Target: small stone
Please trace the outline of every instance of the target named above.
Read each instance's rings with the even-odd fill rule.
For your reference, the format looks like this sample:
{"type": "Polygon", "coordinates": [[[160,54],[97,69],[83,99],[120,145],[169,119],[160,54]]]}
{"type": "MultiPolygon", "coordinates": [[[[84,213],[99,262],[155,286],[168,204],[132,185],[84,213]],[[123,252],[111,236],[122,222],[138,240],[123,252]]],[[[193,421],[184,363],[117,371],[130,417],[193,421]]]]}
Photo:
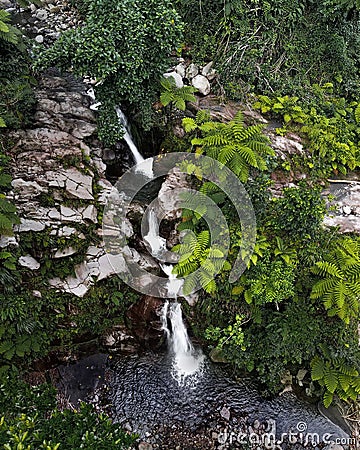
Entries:
{"type": "Polygon", "coordinates": [[[45,21],[48,17],[48,12],[44,9],[40,9],[36,12],[35,16],[40,20],[45,21]]]}
{"type": "Polygon", "coordinates": [[[57,250],[54,256],[54,258],[61,258],[65,257],[70,256],[76,253],[78,251],[74,248],[72,247],[68,247],[62,250],[57,250]]]}
{"type": "Polygon", "coordinates": [[[39,34],[40,35],[38,35],[35,37],[35,41],[40,44],[44,42],[44,36],[39,34]]]}
{"type": "Polygon", "coordinates": [[[199,93],[205,96],[209,94],[211,89],[210,84],[207,78],[202,75],[196,75],[192,80],[192,84],[197,90],[198,88],[199,93]]]}
{"type": "Polygon", "coordinates": [[[18,261],[21,266],[28,268],[31,270],[36,270],[40,268],[40,263],[34,258],[30,255],[25,255],[27,256],[21,256],[18,261]]]}
{"type": "Polygon", "coordinates": [[[187,67],[186,72],[186,78],[188,78],[190,80],[198,75],[199,71],[198,67],[193,63],[192,63],[187,67]]]}
{"type": "Polygon", "coordinates": [[[184,64],[178,64],[175,68],[175,72],[181,76],[183,78],[185,78],[185,68],[184,64]]]}
{"type": "Polygon", "coordinates": [[[213,61],[210,62],[204,66],[201,72],[203,76],[207,77],[212,68],[213,64],[213,61]]]}
{"type": "Polygon", "coordinates": [[[220,412],[221,418],[222,416],[225,420],[229,421],[230,419],[230,412],[229,408],[228,408],[224,406],[221,410],[220,412]]]}
{"type": "Polygon", "coordinates": [[[175,72],[169,72],[162,75],[166,78],[170,78],[171,76],[174,80],[177,88],[182,88],[184,84],[183,83],[182,77],[177,73],[175,72]]]}
{"type": "Polygon", "coordinates": [[[33,296],[38,298],[42,298],[42,296],[41,292],[37,290],[33,290],[32,292],[33,296]]]}
{"type": "Polygon", "coordinates": [[[350,206],[343,206],[343,213],[346,215],[350,215],[352,211],[352,210],[350,206]]]}
{"type": "Polygon", "coordinates": [[[153,448],[154,447],[150,444],[146,442],[141,442],[139,445],[138,449],[141,450],[152,450],[153,448]]]}

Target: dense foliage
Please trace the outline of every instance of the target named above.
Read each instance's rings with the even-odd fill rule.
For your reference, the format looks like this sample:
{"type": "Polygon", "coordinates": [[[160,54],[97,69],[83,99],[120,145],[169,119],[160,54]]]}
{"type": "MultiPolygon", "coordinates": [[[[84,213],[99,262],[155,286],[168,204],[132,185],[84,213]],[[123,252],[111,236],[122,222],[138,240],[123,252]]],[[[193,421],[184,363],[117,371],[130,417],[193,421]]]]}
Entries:
{"type": "Polygon", "coordinates": [[[358,94],[358,73],[359,55],[357,51],[359,43],[359,16],[358,7],[355,2],[298,0],[276,0],[272,2],[265,0],[251,0],[246,2],[239,0],[216,1],[208,0],[197,2],[190,0],[177,1],[178,8],[186,23],[185,33],[193,57],[200,62],[214,59],[220,72],[221,82],[228,95],[243,98],[246,93],[253,92],[263,93],[276,91],[282,93],[297,92],[302,94],[305,86],[335,80],[343,80],[342,92],[358,94]]]}
{"type": "Polygon", "coordinates": [[[118,424],[112,424],[108,417],[103,414],[98,414],[91,405],[81,404],[79,410],[67,410],[61,411],[55,407],[55,391],[47,385],[42,385],[35,387],[30,387],[23,382],[7,379],[0,387],[1,396],[0,409],[0,444],[4,449],[51,450],[72,450],[81,448],[90,450],[127,449],[134,441],[134,436],[124,433],[118,424]]]}
{"type": "MultiPolygon", "coordinates": [[[[188,275],[199,269],[197,281],[188,276],[185,290],[200,281],[204,291],[192,317],[195,331],[237,369],[256,375],[270,393],[280,391],[284,375],[289,372],[295,378],[300,369],[306,369],[308,393],[322,394],[325,406],[329,406],[336,396],[347,401],[356,401],[360,393],[357,329],[359,318],[360,281],[359,236],[340,236],[337,230],[325,230],[322,226],[325,210],[320,184],[326,177],[358,170],[360,163],[359,14],[357,1],[314,0],[250,0],[174,1],[175,9],[169,0],[82,0],[75,3],[83,17],[83,26],[62,34],[52,47],[42,52],[36,63],[37,69],[54,66],[78,76],[89,76],[96,79],[95,94],[101,105],[98,118],[98,135],[108,145],[115,143],[122,137],[114,107],[123,103],[144,129],[151,128],[155,114],[152,105],[157,100],[165,110],[167,126],[175,118],[173,107],[186,115],[186,102],[194,100],[194,89],[188,85],[178,90],[172,81],[160,78],[171,64],[171,56],[179,54],[200,63],[214,60],[218,74],[217,85],[222,95],[247,101],[270,119],[280,120],[279,135],[295,130],[303,137],[304,153],[283,161],[276,158],[261,125],[245,125],[241,112],[227,123],[214,122],[205,110],[183,120],[185,137],[164,150],[186,150],[210,156],[230,168],[245,185],[254,206],[258,228],[257,241],[246,272],[233,286],[226,279],[242,243],[242,230],[227,197],[212,183],[205,182],[194,167],[187,167],[197,189],[219,206],[227,219],[231,242],[228,260],[221,269],[222,248],[213,246],[202,216],[206,213],[206,204],[189,205],[177,230],[190,229],[194,232],[175,248],[182,256],[175,270],[178,275],[188,275]],[[283,174],[301,172],[307,175],[306,180],[273,195],[271,177],[274,170],[283,174]],[[212,265],[204,263],[210,254],[213,259],[212,265]]],[[[126,307],[137,298],[135,293],[115,279],[98,283],[90,293],[73,304],[73,296],[47,289],[47,280],[53,276],[64,277],[73,274],[75,265],[83,261],[87,243],[80,240],[64,241],[45,232],[28,234],[12,252],[0,252],[0,374],[3,380],[26,369],[34,359],[67,348],[74,350],[81,339],[96,340],[108,327],[122,319],[126,307]],[[21,254],[33,254],[42,265],[36,274],[18,267],[16,261],[21,254]],[[77,255],[54,264],[48,249],[69,246],[77,249],[77,255]]],[[[88,405],[76,412],[56,410],[53,395],[6,381],[0,388],[0,443],[7,449],[19,444],[28,449],[118,448],[132,440],[103,416],[97,416],[88,405]]],[[[0,9],[0,127],[19,128],[30,123],[34,99],[28,53],[22,36],[11,24],[9,15],[0,9]]],[[[11,179],[6,172],[6,157],[0,156],[0,233],[11,234],[12,225],[18,221],[15,209],[5,198],[11,179]]]]}
{"type": "Polygon", "coordinates": [[[19,30],[11,25],[11,17],[9,13],[0,9],[0,55],[1,59],[0,72],[0,127],[20,128],[21,126],[28,125],[31,119],[31,114],[35,101],[32,87],[35,81],[31,76],[30,65],[30,60],[24,40],[24,38],[19,30]]]}
{"type": "Polygon", "coordinates": [[[84,16],[84,26],[64,32],[51,48],[42,53],[37,64],[38,68],[56,66],[64,71],[71,69],[76,76],[89,76],[96,79],[95,93],[97,100],[101,102],[99,113],[99,137],[107,144],[113,144],[122,136],[114,107],[126,102],[133,114],[144,128],[149,128],[152,122],[152,104],[155,100],[161,74],[168,68],[170,54],[180,46],[182,35],[182,21],[172,6],[170,1],[149,0],[129,0],[118,2],[107,0],[96,1],[92,0],[84,0],[79,4],[84,16]]]}
{"type": "Polygon", "coordinates": [[[270,182],[268,174],[272,167],[278,167],[269,157],[266,138],[261,136],[261,128],[252,126],[242,129],[240,114],[227,124],[205,121],[206,115],[202,110],[195,119],[183,118],[184,129],[189,133],[202,133],[189,139],[196,153],[204,152],[230,166],[239,152],[234,171],[242,181],[246,181],[259,223],[257,241],[246,271],[235,285],[230,287],[226,280],[242,242],[242,231],[237,217],[229,206],[227,198],[216,185],[202,180],[202,173],[195,172],[197,189],[215,201],[225,215],[230,229],[231,244],[228,260],[214,279],[219,270],[216,263],[216,256],[222,257],[220,246],[212,245],[205,221],[201,220],[207,209],[203,202],[183,211],[183,219],[178,229],[189,228],[195,233],[173,249],[182,255],[174,272],[187,277],[183,288],[192,287],[192,274],[196,269],[200,275],[200,282],[208,294],[197,307],[195,328],[207,339],[231,362],[240,369],[256,373],[266,386],[266,391],[274,392],[280,388],[282,379],[289,370],[294,377],[299,369],[312,367],[312,380],[321,382],[324,390],[324,403],[327,407],[332,402],[335,393],[342,399],[355,400],[360,391],[359,382],[359,354],[356,343],[356,334],[360,294],[358,276],[360,272],[358,253],[359,237],[344,238],[330,230],[323,230],[322,224],[325,213],[325,203],[321,195],[321,188],[314,177],[309,181],[301,181],[294,187],[284,188],[280,196],[272,197],[269,191],[270,182]],[[329,346],[326,359],[320,349],[329,346]],[[338,375],[338,381],[329,384],[328,379],[338,375]],[[211,267],[205,260],[209,255],[213,255],[211,267]],[[268,165],[261,159],[260,155],[267,156],[268,165]]]}

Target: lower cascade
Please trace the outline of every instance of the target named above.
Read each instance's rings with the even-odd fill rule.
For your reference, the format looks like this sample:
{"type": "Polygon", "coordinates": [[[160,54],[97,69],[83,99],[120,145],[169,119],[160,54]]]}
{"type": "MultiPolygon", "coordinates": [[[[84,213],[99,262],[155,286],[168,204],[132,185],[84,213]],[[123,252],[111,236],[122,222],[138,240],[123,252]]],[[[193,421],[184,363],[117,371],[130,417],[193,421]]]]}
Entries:
{"type": "Polygon", "coordinates": [[[124,424],[127,429],[138,434],[140,438],[149,443],[156,444],[156,448],[169,450],[169,440],[173,439],[174,435],[182,436],[180,450],[211,449],[240,449],[249,448],[283,450],[297,450],[309,448],[322,449],[330,449],[330,442],[344,442],[350,437],[341,427],[319,413],[316,406],[300,401],[293,393],[287,392],[271,400],[266,400],[261,397],[256,387],[250,379],[232,380],[222,368],[208,360],[200,350],[195,349],[190,339],[182,316],[181,305],[176,301],[172,302],[166,301],[162,308],[160,316],[162,328],[167,339],[168,349],[165,353],[115,357],[109,360],[108,377],[108,393],[113,409],[114,421],[124,424]]]}
{"type": "Polygon", "coordinates": [[[204,354],[199,350],[195,349],[190,339],[182,317],[181,305],[177,302],[171,303],[167,301],[162,309],[161,320],[164,330],[168,339],[169,347],[173,360],[172,375],[177,380],[180,385],[187,383],[195,384],[201,377],[201,371],[204,361],[204,354]],[[170,328],[167,326],[170,321],[170,328]]]}

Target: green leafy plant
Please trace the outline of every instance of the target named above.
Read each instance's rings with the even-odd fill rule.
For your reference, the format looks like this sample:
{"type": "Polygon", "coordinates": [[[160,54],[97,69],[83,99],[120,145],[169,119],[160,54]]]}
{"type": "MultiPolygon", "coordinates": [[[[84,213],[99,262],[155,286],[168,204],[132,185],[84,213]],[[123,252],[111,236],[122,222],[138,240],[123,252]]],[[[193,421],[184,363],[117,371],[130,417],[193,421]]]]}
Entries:
{"type": "Polygon", "coordinates": [[[257,125],[245,127],[242,113],[238,112],[232,120],[227,123],[223,123],[208,121],[203,122],[204,114],[198,115],[196,119],[188,118],[183,119],[183,125],[186,132],[191,132],[196,130],[200,136],[193,138],[191,144],[196,147],[196,152],[200,154],[204,153],[208,156],[217,160],[228,167],[244,182],[248,180],[250,167],[261,171],[266,169],[266,156],[275,154],[269,146],[269,139],[262,133],[263,125],[257,125]]]}
{"type": "Polygon", "coordinates": [[[307,240],[316,236],[325,215],[325,203],[320,194],[321,190],[319,186],[309,186],[306,182],[300,181],[297,187],[284,188],[282,197],[273,200],[273,216],[271,219],[271,225],[281,233],[287,234],[293,241],[300,240],[307,240]]]}
{"type": "Polygon", "coordinates": [[[187,233],[184,238],[182,243],[173,247],[172,251],[176,252],[180,255],[180,259],[174,268],[174,273],[182,277],[186,276],[183,289],[185,295],[190,293],[198,283],[209,293],[213,293],[216,289],[215,279],[214,281],[215,274],[219,272],[223,265],[223,261],[224,255],[223,250],[219,247],[214,245],[210,246],[210,235],[209,231],[205,230],[197,234],[191,233],[187,233]]]}
{"type": "Polygon", "coordinates": [[[5,41],[12,44],[17,44],[19,40],[19,34],[21,37],[21,34],[18,29],[12,26],[10,22],[11,22],[11,17],[10,13],[2,9],[0,9],[0,41],[5,41]]]}
{"type": "Polygon", "coordinates": [[[169,57],[173,49],[178,48],[182,38],[182,21],[169,0],[163,1],[156,0],[151,2],[140,0],[136,2],[129,0],[116,3],[110,0],[82,2],[86,12],[83,26],[63,33],[53,46],[40,54],[36,67],[46,68],[55,66],[64,71],[71,69],[76,76],[86,75],[97,79],[98,83],[95,87],[96,98],[101,104],[99,111],[99,135],[108,146],[117,142],[119,126],[114,107],[126,102],[131,108],[143,127],[148,130],[151,125],[152,104],[156,101],[158,81],[169,65],[169,57]]]}
{"type": "Polygon", "coordinates": [[[35,80],[31,78],[30,73],[29,55],[27,51],[26,42],[21,32],[15,26],[11,25],[11,15],[0,8],[0,52],[1,56],[0,77],[0,127],[17,128],[29,122],[33,106],[35,102],[34,94],[32,90],[32,86],[35,80]]]}
{"type": "Polygon", "coordinates": [[[358,370],[354,367],[349,365],[341,358],[332,358],[328,348],[324,345],[321,346],[322,353],[322,357],[316,355],[311,362],[311,376],[312,380],[317,381],[324,388],[323,399],[324,407],[329,407],[333,401],[335,393],[341,400],[349,400],[356,401],[360,394],[360,378],[358,370]]]}
{"type": "Polygon", "coordinates": [[[196,88],[189,86],[184,85],[183,87],[179,88],[176,86],[176,83],[173,77],[161,78],[161,84],[162,90],[160,96],[160,101],[164,107],[168,106],[169,104],[182,111],[185,111],[186,107],[186,102],[195,102],[196,98],[193,94],[196,92],[196,88]]]}
{"type": "Polygon", "coordinates": [[[305,123],[307,116],[300,105],[298,104],[299,98],[297,97],[288,97],[290,96],[276,97],[272,98],[268,96],[263,95],[259,95],[257,101],[253,105],[254,108],[259,109],[262,113],[266,113],[270,112],[277,116],[281,116],[285,124],[292,122],[297,123],[305,123]]]}
{"type": "Polygon", "coordinates": [[[344,322],[348,324],[352,317],[358,317],[360,297],[360,241],[346,238],[335,243],[329,253],[327,253],[323,261],[318,261],[312,269],[314,273],[322,278],[316,282],[312,289],[311,298],[322,300],[329,316],[339,316],[344,322]]]}

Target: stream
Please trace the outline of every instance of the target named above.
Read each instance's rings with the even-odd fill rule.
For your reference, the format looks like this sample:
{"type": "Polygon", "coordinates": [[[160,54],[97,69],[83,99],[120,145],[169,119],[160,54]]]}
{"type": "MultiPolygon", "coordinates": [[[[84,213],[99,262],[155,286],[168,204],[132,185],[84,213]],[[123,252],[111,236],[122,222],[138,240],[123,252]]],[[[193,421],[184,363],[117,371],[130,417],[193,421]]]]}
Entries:
{"type": "Polygon", "coordinates": [[[300,401],[291,393],[286,393],[272,400],[263,400],[252,381],[248,379],[237,381],[230,379],[223,369],[207,359],[199,348],[194,348],[188,336],[182,317],[180,303],[165,303],[162,314],[162,324],[168,340],[168,352],[161,354],[149,354],[117,358],[112,358],[110,365],[110,395],[115,420],[123,424],[149,442],[156,442],[160,438],[153,437],[154,430],[175,429],[186,430],[186,434],[197,436],[202,431],[208,439],[204,445],[188,447],[184,444],[179,449],[236,448],[253,448],[243,446],[254,444],[256,448],[286,449],[323,448],[332,441],[338,443],[349,442],[347,434],[341,428],[319,413],[316,406],[300,401]],[[220,447],[226,444],[231,447],[220,447]]]}
{"type": "MultiPolygon", "coordinates": [[[[271,400],[266,400],[261,397],[252,381],[247,379],[236,381],[231,379],[222,368],[208,360],[200,348],[195,348],[190,340],[182,316],[181,304],[175,299],[181,294],[182,282],[172,272],[173,264],[158,264],[169,279],[165,285],[168,297],[176,300],[165,300],[160,315],[161,327],[167,339],[167,351],[158,354],[148,353],[141,355],[111,358],[108,369],[108,393],[112,406],[114,420],[121,423],[130,431],[138,433],[150,446],[145,448],[171,448],[163,437],[166,429],[183,433],[185,441],[174,446],[179,450],[241,448],[271,449],[336,448],[329,446],[330,442],[341,444],[345,449],[348,436],[344,430],[319,413],[316,407],[299,400],[289,391],[271,400]],[[203,434],[203,443],[194,438],[200,434],[200,429],[203,434]]],[[[159,224],[156,210],[150,209],[145,216],[147,233],[142,238],[148,245],[149,253],[155,258],[161,259],[161,255],[167,251],[165,239],[159,236],[159,224]]],[[[154,177],[152,159],[144,160],[132,139],[127,120],[120,108],[116,108],[120,124],[125,130],[124,139],[127,143],[137,166],[135,170],[150,180],[154,177]]]]}

